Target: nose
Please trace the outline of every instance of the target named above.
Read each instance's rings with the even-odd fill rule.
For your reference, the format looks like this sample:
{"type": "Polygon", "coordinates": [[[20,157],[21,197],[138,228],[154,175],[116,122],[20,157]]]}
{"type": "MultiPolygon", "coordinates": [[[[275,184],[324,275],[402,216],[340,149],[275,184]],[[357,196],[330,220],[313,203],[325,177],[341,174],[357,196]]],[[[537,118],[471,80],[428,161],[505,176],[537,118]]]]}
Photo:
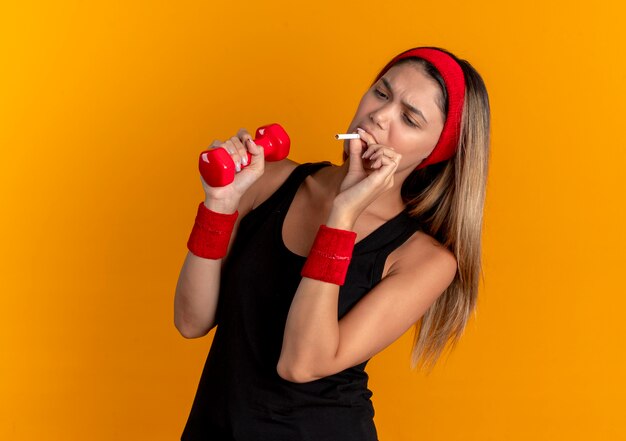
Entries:
{"type": "Polygon", "coordinates": [[[380,129],[386,130],[387,126],[388,118],[386,107],[383,107],[379,109],[370,113],[369,117],[373,123],[377,125],[380,129]]]}

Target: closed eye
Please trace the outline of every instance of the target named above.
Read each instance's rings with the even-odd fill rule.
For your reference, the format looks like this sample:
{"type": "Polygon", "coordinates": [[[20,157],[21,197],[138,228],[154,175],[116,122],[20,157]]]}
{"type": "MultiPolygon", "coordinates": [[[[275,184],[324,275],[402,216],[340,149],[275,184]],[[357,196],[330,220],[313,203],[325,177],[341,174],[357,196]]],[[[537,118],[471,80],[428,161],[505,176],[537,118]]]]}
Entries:
{"type": "Polygon", "coordinates": [[[413,126],[414,127],[420,127],[416,124],[410,119],[408,118],[409,117],[405,114],[404,113],[405,119],[409,125],[413,126]]]}

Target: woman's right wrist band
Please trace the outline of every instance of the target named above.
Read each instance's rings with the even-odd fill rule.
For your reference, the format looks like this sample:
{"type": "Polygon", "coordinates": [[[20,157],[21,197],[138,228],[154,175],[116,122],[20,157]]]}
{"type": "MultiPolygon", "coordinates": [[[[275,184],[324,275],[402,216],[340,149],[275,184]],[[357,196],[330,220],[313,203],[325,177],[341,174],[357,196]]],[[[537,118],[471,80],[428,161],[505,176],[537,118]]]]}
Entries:
{"type": "Polygon", "coordinates": [[[187,247],[195,256],[211,259],[218,259],[222,258],[227,254],[228,246],[234,225],[238,215],[237,209],[234,213],[228,214],[215,212],[209,209],[201,202],[198,209],[193,228],[187,243],[187,247]]]}

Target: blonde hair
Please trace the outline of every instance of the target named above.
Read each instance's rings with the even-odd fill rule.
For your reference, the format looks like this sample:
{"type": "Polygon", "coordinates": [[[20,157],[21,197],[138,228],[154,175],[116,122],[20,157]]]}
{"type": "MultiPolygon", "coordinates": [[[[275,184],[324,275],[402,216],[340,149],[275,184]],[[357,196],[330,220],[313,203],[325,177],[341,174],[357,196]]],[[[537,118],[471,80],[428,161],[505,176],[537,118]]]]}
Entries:
{"type": "MultiPolygon", "coordinates": [[[[420,220],[422,230],[436,239],[454,253],[459,267],[453,281],[429,308],[415,325],[411,357],[411,369],[426,367],[430,372],[448,344],[451,350],[456,346],[464,331],[471,313],[475,311],[478,293],[479,275],[483,278],[481,258],[481,238],[490,148],[490,108],[487,90],[479,73],[467,62],[440,48],[434,48],[443,51],[454,57],[464,72],[466,87],[459,139],[456,154],[448,160],[433,164],[412,172],[403,183],[401,193],[411,216],[420,220]]],[[[400,60],[397,64],[407,62],[422,66],[425,72],[439,83],[442,94],[437,104],[445,117],[447,113],[447,94],[443,80],[437,70],[426,60],[415,57],[400,60]]]]}

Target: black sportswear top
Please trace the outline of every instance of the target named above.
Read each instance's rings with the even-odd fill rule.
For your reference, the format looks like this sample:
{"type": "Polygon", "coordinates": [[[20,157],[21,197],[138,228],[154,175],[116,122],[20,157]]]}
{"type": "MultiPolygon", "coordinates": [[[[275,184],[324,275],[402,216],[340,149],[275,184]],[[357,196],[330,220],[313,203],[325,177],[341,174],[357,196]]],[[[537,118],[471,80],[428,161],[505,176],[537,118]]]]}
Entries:
{"type": "MultiPolygon", "coordinates": [[[[373,419],[374,413],[365,366],[369,360],[332,375],[304,383],[296,383],[281,379],[276,370],[282,344],[285,323],[292,299],[301,280],[300,272],[306,259],[288,250],[282,239],[283,221],[298,188],[307,176],[330,163],[324,162],[299,164],[280,187],[265,201],[242,218],[234,242],[223,266],[216,315],[217,329],[203,370],[189,416],[180,441],[264,441],[378,441],[373,419]]],[[[344,285],[340,287],[338,305],[339,319],[380,281],[386,257],[418,229],[418,222],[404,210],[356,243],[344,285]]]]}

